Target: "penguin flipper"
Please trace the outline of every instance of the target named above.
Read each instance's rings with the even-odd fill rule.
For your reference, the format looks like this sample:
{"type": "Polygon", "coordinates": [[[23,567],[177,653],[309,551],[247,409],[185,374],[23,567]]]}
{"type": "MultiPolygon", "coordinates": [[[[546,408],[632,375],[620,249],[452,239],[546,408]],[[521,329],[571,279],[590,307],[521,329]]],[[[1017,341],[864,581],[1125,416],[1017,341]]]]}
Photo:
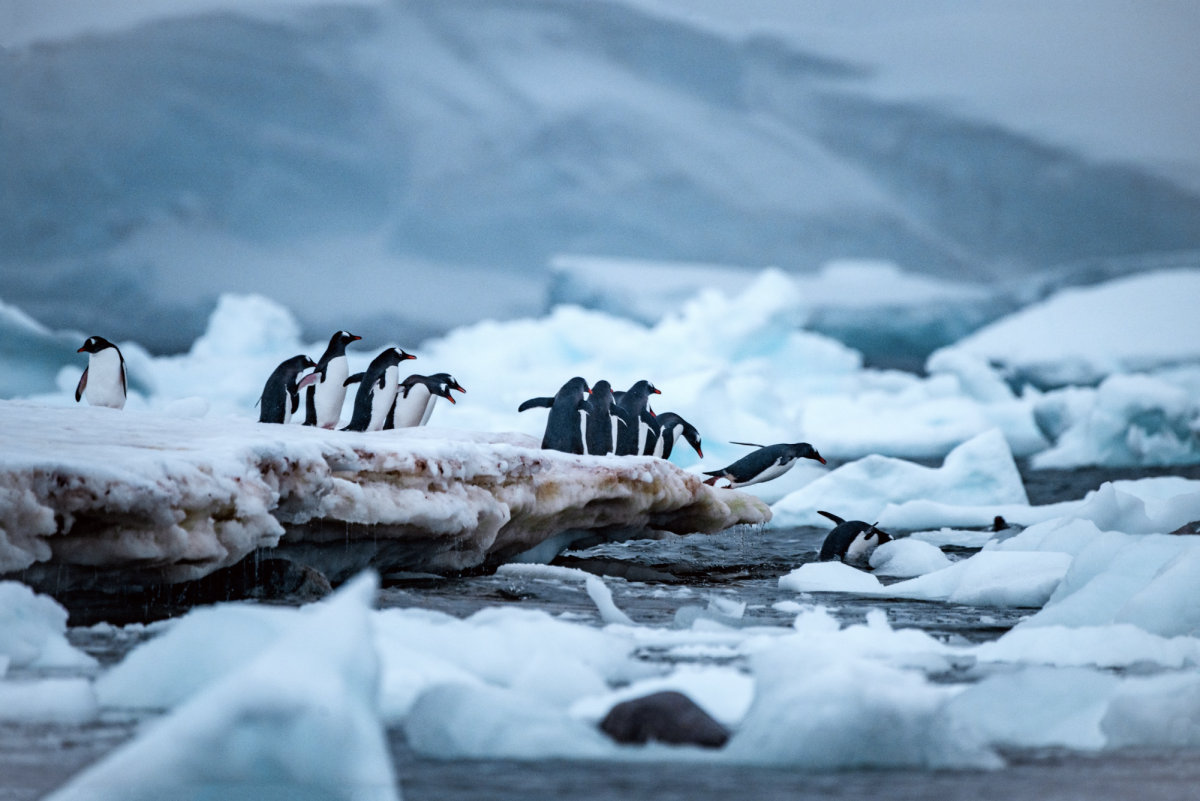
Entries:
{"type": "Polygon", "coordinates": [[[731,441],[731,444],[734,444],[746,446],[760,448],[767,447],[762,445],[754,443],[743,442],[739,442],[731,441]]]}
{"type": "Polygon", "coordinates": [[[299,393],[298,391],[294,393],[290,393],[291,403],[291,414],[295,414],[298,409],[299,405],[299,393]]]}
{"type": "Polygon", "coordinates": [[[311,384],[315,384],[321,379],[322,375],[318,372],[314,371],[299,381],[297,388],[297,390],[303,389],[311,384]]]}
{"type": "Polygon", "coordinates": [[[518,412],[523,412],[531,408],[537,408],[541,407],[548,408],[553,408],[554,397],[538,397],[532,398],[522,403],[518,408],[518,412]]]}
{"type": "Polygon", "coordinates": [[[127,375],[124,358],[123,358],[118,349],[118,354],[120,359],[122,390],[123,395],[127,397],[128,393],[127,386],[127,375]]]}
{"type": "Polygon", "coordinates": [[[354,383],[358,383],[362,381],[365,376],[365,373],[361,372],[349,376],[342,384],[347,387],[354,383]]]}
{"type": "Polygon", "coordinates": [[[840,525],[846,522],[846,520],[836,515],[829,512],[823,511],[818,511],[818,514],[825,517],[833,522],[837,525],[840,525]]]}
{"type": "Polygon", "coordinates": [[[87,385],[88,373],[88,368],[85,368],[78,383],[75,393],[75,399],[77,403],[80,401],[87,385]]]}

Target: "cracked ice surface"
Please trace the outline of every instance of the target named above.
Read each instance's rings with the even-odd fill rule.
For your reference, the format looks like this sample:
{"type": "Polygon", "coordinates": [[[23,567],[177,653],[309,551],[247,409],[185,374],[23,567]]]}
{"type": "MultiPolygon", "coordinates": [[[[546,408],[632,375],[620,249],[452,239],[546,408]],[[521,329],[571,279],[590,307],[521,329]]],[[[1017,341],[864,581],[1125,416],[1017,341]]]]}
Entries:
{"type": "Polygon", "coordinates": [[[699,477],[655,458],[574,456],[538,450],[534,439],[518,434],[484,434],[431,428],[361,434],[259,424],[235,418],[181,420],[162,414],[89,408],[61,409],[0,401],[0,428],[6,435],[0,459],[0,574],[22,571],[26,582],[76,586],[107,582],[172,582],[194,579],[233,564],[260,547],[290,546],[311,551],[331,542],[346,550],[363,544],[347,571],[363,566],[456,570],[509,558],[569,529],[628,536],[647,528],[683,533],[716,531],[741,523],[759,524],[770,518],[769,508],[752,497],[703,485],[699,477]]]}

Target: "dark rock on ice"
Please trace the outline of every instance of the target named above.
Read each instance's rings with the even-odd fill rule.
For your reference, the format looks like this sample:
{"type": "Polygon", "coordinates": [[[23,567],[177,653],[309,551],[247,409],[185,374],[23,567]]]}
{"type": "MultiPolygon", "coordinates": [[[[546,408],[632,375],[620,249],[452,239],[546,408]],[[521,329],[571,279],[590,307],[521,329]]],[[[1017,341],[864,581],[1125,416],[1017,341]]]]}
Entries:
{"type": "Polygon", "coordinates": [[[665,691],[616,704],[600,724],[600,729],[619,744],[643,744],[654,741],[675,745],[693,745],[711,748],[723,748],[729,737],[729,732],[684,694],[673,691],[665,691]]]}

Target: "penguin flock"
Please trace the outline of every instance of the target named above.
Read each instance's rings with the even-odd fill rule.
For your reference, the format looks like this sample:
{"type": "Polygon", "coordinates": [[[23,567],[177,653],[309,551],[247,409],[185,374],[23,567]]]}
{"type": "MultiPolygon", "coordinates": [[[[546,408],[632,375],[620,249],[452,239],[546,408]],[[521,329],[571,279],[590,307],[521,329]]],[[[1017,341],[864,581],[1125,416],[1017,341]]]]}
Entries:
{"type": "MultiPolygon", "coordinates": [[[[412,375],[399,380],[399,365],[417,357],[393,346],[377,355],[364,372],[350,375],[345,348],[362,337],[338,330],[317,362],[302,353],[280,363],[268,378],[259,400],[261,423],[286,424],[298,410],[304,392],[305,425],[334,430],[339,422],[349,386],[357,384],[351,420],[342,430],[366,432],[427,425],[439,397],[456,404],[452,391],[467,392],[450,374],[412,375]]],[[[703,458],[700,432],[680,415],[669,412],[658,416],[651,407],[651,397],[662,394],[649,380],[639,380],[626,391],[615,391],[605,379],[590,386],[582,376],[569,379],[553,397],[534,397],[518,405],[519,413],[534,408],[550,408],[541,448],[579,455],[633,455],[669,458],[677,442],[685,441],[703,458]]],[[[92,335],[77,352],[88,354],[89,362],[80,379],[75,394],[76,403],[86,396],[89,405],[122,409],[127,400],[127,370],[119,347],[102,337],[92,335]]],[[[809,443],[785,443],[763,446],[752,443],[733,442],[757,449],[720,470],[705,472],[709,486],[723,479],[734,489],[773,480],[789,472],[802,458],[827,463],[809,443]]],[[[838,560],[862,566],[876,547],[894,538],[871,523],[845,520],[831,513],[820,511],[836,525],[823,542],[818,561],[838,560]]]]}

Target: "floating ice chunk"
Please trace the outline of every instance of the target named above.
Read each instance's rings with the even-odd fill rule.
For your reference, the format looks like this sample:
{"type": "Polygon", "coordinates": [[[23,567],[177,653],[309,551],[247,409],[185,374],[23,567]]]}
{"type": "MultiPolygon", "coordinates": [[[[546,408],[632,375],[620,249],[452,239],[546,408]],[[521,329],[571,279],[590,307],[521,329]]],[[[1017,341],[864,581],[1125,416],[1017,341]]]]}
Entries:
{"type": "Polygon", "coordinates": [[[366,575],[345,587],[330,601],[250,663],[205,689],[134,740],[87,770],[50,797],[56,801],[112,799],[123,801],[180,797],[375,799],[386,801],[399,798],[391,762],[377,714],[378,662],[372,647],[370,609],[376,586],[374,578],[366,575]]]}
{"type": "Polygon", "coordinates": [[[1037,747],[1057,746],[1085,750],[1094,750],[1105,746],[1106,739],[1101,730],[1101,721],[1107,711],[1109,699],[1119,687],[1120,679],[1114,676],[1086,669],[1035,668],[1025,669],[1013,674],[991,676],[968,688],[949,702],[946,712],[949,719],[982,735],[988,743],[998,746],[1037,747]]]}
{"type": "Polygon", "coordinates": [[[951,563],[938,547],[929,543],[908,538],[892,540],[881,545],[872,552],[870,560],[875,575],[904,578],[916,577],[948,567],[951,563]]]}
{"type": "Polygon", "coordinates": [[[26,585],[13,581],[0,581],[0,658],[13,667],[57,667],[90,668],[97,664],[93,658],[70,645],[65,637],[68,612],[49,596],[36,594],[26,585]]]}
{"type": "MultiPolygon", "coordinates": [[[[1091,383],[1112,373],[1144,370],[1163,365],[1200,361],[1200,322],[1194,312],[1195,299],[1200,296],[1200,269],[1179,269],[1145,273],[1086,288],[1063,290],[1045,301],[1030,306],[981,329],[949,348],[1002,366],[1007,372],[1047,385],[1091,383]]],[[[941,357],[940,351],[932,356],[930,362],[941,357]]]]}
{"type": "Polygon", "coordinates": [[[948,546],[966,548],[980,548],[997,535],[993,531],[965,530],[944,527],[933,531],[919,531],[912,533],[908,539],[916,541],[925,542],[940,548],[948,546]]]}
{"type": "Polygon", "coordinates": [[[883,585],[872,575],[838,561],[814,562],[805,564],[779,579],[779,589],[797,592],[847,592],[865,594],[876,594],[883,591],[883,585]]]}
{"type": "Polygon", "coordinates": [[[921,674],[846,655],[810,660],[796,657],[792,649],[799,638],[773,646],[755,655],[752,662],[756,683],[755,701],[726,749],[729,759],[740,762],[796,766],[812,770],[854,767],[996,767],[1002,763],[966,726],[949,725],[941,710],[956,690],[928,683],[921,674]]]}
{"type": "Polygon", "coordinates": [[[37,680],[18,680],[0,681],[0,721],[24,723],[54,723],[80,725],[96,718],[98,709],[91,682],[82,678],[52,678],[37,680]]]}
{"type": "Polygon", "coordinates": [[[947,455],[941,468],[929,468],[901,460],[878,456],[870,456],[841,467],[788,496],[773,506],[772,527],[803,526],[831,527],[829,521],[816,513],[825,509],[847,519],[876,521],[887,505],[915,499],[926,499],[954,505],[1011,504],[1028,505],[1028,499],[1007,442],[999,431],[993,429],[964,442],[947,455]]]}
{"type": "Polygon", "coordinates": [[[1200,744],[1200,677],[1195,672],[1181,675],[1165,675],[1142,679],[1130,679],[1124,682],[1110,704],[1100,726],[1106,737],[1107,747],[1193,748],[1200,744]]]}
{"type": "Polygon", "coordinates": [[[173,624],[166,633],[139,646],[96,681],[96,694],[105,707],[155,709],[170,709],[189,699],[213,683],[247,664],[273,645],[305,617],[295,609],[244,604],[227,604],[194,609],[173,624]]]}
{"type": "Polygon", "coordinates": [[[632,620],[616,606],[613,600],[611,591],[601,578],[594,576],[589,576],[586,581],[586,588],[589,595],[597,607],[604,622],[609,624],[634,625],[632,620]]]}
{"type": "Polygon", "coordinates": [[[971,651],[980,661],[1037,664],[1060,666],[1094,666],[1102,668],[1128,667],[1140,662],[1149,662],[1165,668],[1180,668],[1190,665],[1200,665],[1200,640],[1192,637],[1160,637],[1128,623],[1102,626],[1086,626],[1075,628],[1058,625],[1038,627],[1021,626],[1006,633],[997,640],[978,645],[971,651]]]}
{"type": "Polygon", "coordinates": [[[886,587],[888,596],[928,600],[941,600],[953,603],[981,606],[1016,607],[1041,607],[1048,600],[1071,565],[1071,556],[1056,552],[1010,552],[983,551],[941,570],[886,587]]]}

